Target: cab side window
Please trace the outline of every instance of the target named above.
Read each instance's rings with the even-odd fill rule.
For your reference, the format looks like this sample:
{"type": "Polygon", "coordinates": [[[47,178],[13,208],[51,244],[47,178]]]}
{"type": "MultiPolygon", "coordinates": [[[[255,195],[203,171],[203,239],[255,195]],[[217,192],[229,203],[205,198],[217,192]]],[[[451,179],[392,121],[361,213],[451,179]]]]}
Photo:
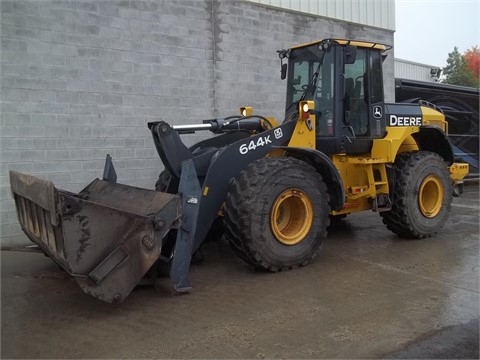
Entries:
{"type": "Polygon", "coordinates": [[[365,94],[369,93],[367,89],[368,83],[367,75],[368,60],[366,49],[358,48],[354,64],[345,64],[344,74],[345,78],[344,109],[345,122],[349,126],[351,126],[356,136],[368,135],[368,98],[365,94]]]}
{"type": "Polygon", "coordinates": [[[369,69],[371,82],[370,91],[370,100],[369,98],[371,104],[378,103],[383,101],[383,94],[382,71],[382,62],[381,53],[372,51],[370,54],[369,65],[369,69]]]}

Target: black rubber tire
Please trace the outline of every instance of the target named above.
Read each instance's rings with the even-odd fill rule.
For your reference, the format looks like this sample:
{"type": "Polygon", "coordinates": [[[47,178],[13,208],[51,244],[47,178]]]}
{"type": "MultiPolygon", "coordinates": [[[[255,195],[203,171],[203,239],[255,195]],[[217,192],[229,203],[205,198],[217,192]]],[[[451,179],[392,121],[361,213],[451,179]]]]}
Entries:
{"type": "Polygon", "coordinates": [[[164,169],[159,175],[159,176],[155,184],[155,190],[161,192],[166,192],[167,190],[167,188],[171,178],[171,176],[170,172],[166,169],[164,169]]]}
{"type": "Polygon", "coordinates": [[[225,228],[222,216],[217,216],[211,226],[205,238],[205,241],[219,241],[223,236],[225,232],[225,228]]]}
{"type": "MultiPolygon", "coordinates": [[[[396,180],[391,210],[380,213],[383,222],[390,231],[402,237],[419,239],[429,237],[438,232],[445,223],[451,206],[453,188],[447,165],[438,154],[426,151],[400,153],[395,161],[396,180]],[[429,193],[443,193],[443,196],[433,196],[429,199],[423,197],[422,184],[428,184],[432,183],[433,190],[429,193]],[[435,204],[435,199],[438,199],[436,210],[430,213],[422,211],[421,204],[433,199],[435,204]]],[[[429,195],[425,189],[425,196],[429,195]]]]}
{"type": "Polygon", "coordinates": [[[226,229],[225,236],[238,256],[246,262],[258,268],[274,272],[306,265],[315,255],[327,233],[330,209],[327,188],[321,177],[312,166],[303,161],[293,158],[263,158],[252,163],[233,181],[229,192],[226,198],[226,207],[224,220],[226,229]],[[311,205],[311,221],[299,241],[293,244],[286,244],[277,238],[270,223],[274,204],[281,204],[280,195],[292,189],[298,189],[311,205]]]}

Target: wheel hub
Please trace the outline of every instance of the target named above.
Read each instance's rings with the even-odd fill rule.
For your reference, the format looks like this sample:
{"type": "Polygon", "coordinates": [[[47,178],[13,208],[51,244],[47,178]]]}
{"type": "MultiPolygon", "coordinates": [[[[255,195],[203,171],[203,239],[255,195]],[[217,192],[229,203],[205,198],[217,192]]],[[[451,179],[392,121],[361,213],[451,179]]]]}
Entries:
{"type": "Polygon", "coordinates": [[[296,188],[292,188],[282,192],[275,200],[273,204],[270,216],[270,223],[272,231],[276,239],[281,243],[285,245],[294,245],[300,243],[306,236],[310,230],[313,220],[313,207],[308,195],[301,190],[296,188]]]}
{"type": "Polygon", "coordinates": [[[423,181],[420,187],[419,192],[418,198],[419,206],[421,212],[424,216],[428,218],[432,218],[438,215],[442,207],[443,200],[444,194],[444,188],[440,178],[433,175],[428,175],[423,181]]]}

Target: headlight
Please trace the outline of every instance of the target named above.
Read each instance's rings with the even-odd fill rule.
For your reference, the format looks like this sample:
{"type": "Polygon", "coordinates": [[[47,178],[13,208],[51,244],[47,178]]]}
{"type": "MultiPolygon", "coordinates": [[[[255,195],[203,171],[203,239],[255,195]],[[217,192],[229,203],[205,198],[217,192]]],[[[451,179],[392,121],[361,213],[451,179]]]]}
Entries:
{"type": "Polygon", "coordinates": [[[305,101],[301,101],[299,105],[300,105],[300,107],[299,111],[302,111],[303,113],[307,113],[315,108],[315,102],[311,100],[307,100],[305,101]]]}
{"type": "Polygon", "coordinates": [[[252,107],[248,106],[245,106],[240,108],[240,114],[245,117],[251,116],[253,114],[253,110],[252,107]]]}

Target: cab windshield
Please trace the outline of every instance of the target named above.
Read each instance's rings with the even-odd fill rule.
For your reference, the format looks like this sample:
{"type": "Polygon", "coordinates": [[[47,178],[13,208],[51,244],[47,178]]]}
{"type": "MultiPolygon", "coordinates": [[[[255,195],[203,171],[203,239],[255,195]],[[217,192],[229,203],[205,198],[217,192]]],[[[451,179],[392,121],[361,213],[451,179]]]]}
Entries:
{"type": "Polygon", "coordinates": [[[305,100],[315,100],[315,112],[317,116],[317,121],[323,114],[324,118],[330,112],[333,117],[334,105],[334,51],[335,47],[324,49],[319,43],[296,49],[292,49],[289,55],[288,70],[286,109],[286,119],[293,115],[298,109],[298,102],[305,100]]]}

